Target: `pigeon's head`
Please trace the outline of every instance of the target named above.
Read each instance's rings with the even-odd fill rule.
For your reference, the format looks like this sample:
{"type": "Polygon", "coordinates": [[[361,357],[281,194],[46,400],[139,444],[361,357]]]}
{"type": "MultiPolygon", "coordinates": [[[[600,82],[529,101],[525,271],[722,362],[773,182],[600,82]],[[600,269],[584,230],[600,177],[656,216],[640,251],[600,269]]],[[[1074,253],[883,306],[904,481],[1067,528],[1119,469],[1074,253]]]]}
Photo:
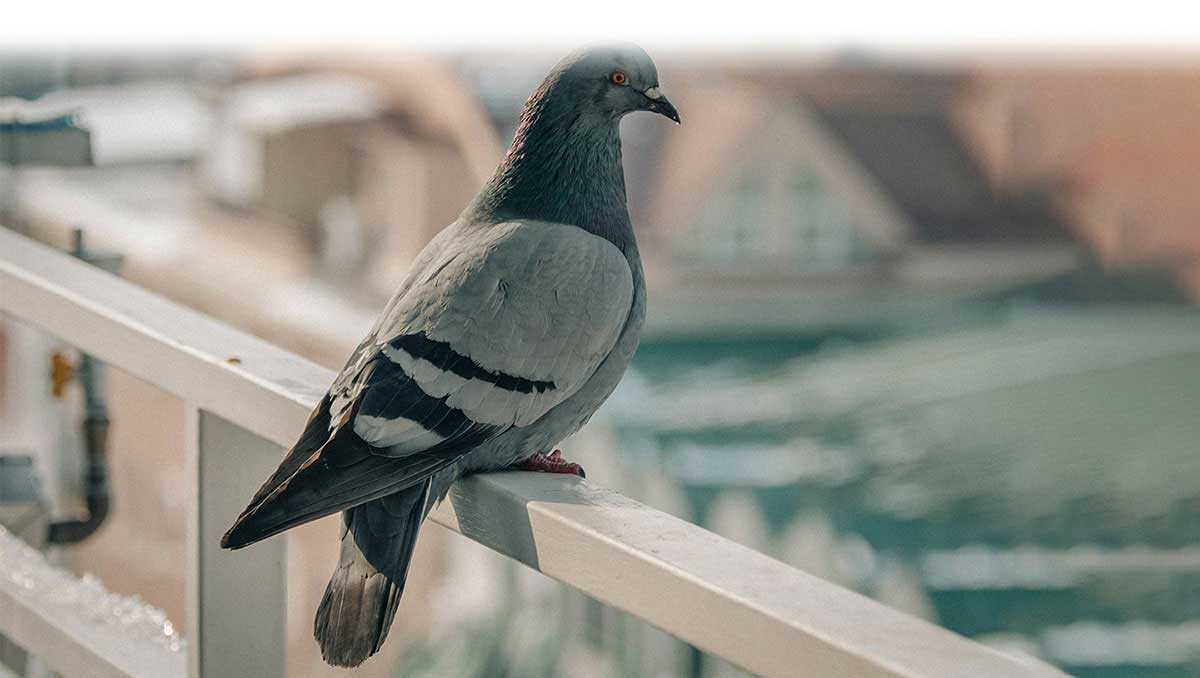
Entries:
{"type": "Polygon", "coordinates": [[[636,45],[626,43],[587,48],[571,54],[562,61],[548,80],[554,89],[561,90],[579,106],[587,108],[587,112],[618,118],[635,111],[648,111],[660,114],[678,123],[681,119],[676,109],[660,90],[656,66],[647,53],[636,45]]]}

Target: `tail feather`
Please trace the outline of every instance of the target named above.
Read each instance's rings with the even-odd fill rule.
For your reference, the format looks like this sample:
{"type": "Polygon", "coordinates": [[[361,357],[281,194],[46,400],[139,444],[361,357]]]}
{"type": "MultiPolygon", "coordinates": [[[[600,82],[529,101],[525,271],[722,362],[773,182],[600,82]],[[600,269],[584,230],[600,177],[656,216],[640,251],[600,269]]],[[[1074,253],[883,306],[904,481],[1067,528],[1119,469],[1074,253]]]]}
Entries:
{"type": "Polygon", "coordinates": [[[345,512],[340,559],[324,593],[314,621],[314,634],[326,662],[334,666],[355,667],[380,650],[386,638],[400,600],[420,525],[427,512],[430,481],[421,484],[358,506],[345,512]]]}
{"type": "Polygon", "coordinates": [[[315,617],[314,635],[321,647],[323,659],[331,665],[345,667],[357,666],[370,656],[378,652],[386,638],[399,598],[399,590],[381,572],[365,573],[352,565],[338,568],[327,587],[315,617]]]}

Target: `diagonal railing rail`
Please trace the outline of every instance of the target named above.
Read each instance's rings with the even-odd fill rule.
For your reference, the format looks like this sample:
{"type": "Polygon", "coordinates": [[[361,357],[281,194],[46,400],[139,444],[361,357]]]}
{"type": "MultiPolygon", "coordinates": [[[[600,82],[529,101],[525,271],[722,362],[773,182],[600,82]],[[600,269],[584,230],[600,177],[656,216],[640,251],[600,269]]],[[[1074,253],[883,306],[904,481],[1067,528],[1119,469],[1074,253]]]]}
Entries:
{"type": "MultiPolygon", "coordinates": [[[[1006,655],[824,581],[674,517],[573,477],[504,473],[463,479],[431,517],[434,521],[754,673],[763,675],[865,678],[1032,678],[1064,675],[1039,661],[1006,655]]],[[[218,549],[219,535],[301,429],[309,412],[334,377],[330,371],[0,227],[0,312],[46,331],[116,367],[180,397],[187,403],[190,483],[187,646],[189,676],[282,676],[284,672],[284,539],[275,539],[235,553],[218,549]]],[[[0,589],[0,633],[19,638],[20,615],[3,612],[22,605],[0,589]]]]}

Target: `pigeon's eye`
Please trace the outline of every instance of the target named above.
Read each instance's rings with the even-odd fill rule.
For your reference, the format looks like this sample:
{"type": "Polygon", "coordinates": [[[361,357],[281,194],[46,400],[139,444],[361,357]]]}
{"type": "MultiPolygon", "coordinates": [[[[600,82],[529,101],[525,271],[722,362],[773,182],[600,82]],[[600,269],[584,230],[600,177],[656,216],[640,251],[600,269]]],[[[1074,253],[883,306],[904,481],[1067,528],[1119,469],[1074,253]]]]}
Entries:
{"type": "Polygon", "coordinates": [[[628,80],[626,73],[620,70],[616,70],[610,74],[609,78],[612,83],[616,85],[623,85],[627,84],[628,80]]]}

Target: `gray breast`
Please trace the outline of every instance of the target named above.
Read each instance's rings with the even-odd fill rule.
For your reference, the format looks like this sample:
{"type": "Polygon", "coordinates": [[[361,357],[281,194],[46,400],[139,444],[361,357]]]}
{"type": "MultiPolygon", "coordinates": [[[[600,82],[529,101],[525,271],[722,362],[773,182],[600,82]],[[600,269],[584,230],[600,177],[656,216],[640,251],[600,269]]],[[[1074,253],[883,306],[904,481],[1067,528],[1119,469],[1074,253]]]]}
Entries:
{"type": "Polygon", "coordinates": [[[612,351],[583,386],[574,394],[528,426],[513,429],[466,455],[453,477],[464,472],[485,472],[505,468],[538,452],[548,452],[565,438],[579,430],[612,393],[622,378],[638,345],[646,313],[646,294],[643,270],[636,245],[630,245],[625,252],[633,275],[634,296],[628,319],[612,351]]]}

